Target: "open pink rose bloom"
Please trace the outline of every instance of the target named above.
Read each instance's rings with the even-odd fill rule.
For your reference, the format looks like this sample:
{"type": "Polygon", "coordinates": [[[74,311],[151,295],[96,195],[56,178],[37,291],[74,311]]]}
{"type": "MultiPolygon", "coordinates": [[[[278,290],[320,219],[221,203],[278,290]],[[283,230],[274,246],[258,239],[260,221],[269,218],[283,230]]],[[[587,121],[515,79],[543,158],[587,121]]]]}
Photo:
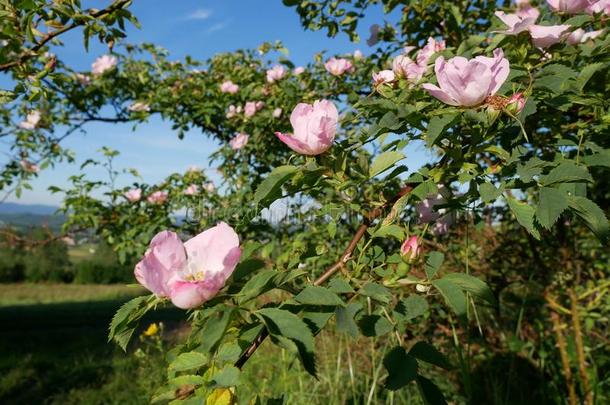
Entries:
{"type": "Polygon", "coordinates": [[[241,255],[238,236],[232,227],[222,222],[217,225],[199,234],[183,243],[175,232],[167,231],[162,231],[153,238],[148,249],[143,258],[135,267],[135,276],[139,283],[159,297],[169,298],[174,305],[183,309],[196,308],[212,298],[222,289],[238,263],[241,255]]]}
{"type": "Polygon", "coordinates": [[[441,56],[435,60],[435,72],[439,86],[428,83],[423,84],[423,88],[429,92],[432,96],[449,105],[470,107],[482,104],[486,98],[495,94],[506,80],[510,70],[508,61],[504,56],[502,49],[495,49],[493,58],[478,56],[469,60],[463,57],[457,56],[447,61],[441,56]]]}
{"type": "Polygon", "coordinates": [[[306,155],[317,155],[322,153],[331,147],[337,131],[338,123],[338,112],[336,107],[331,101],[325,100],[318,100],[312,105],[304,103],[299,103],[294,109],[290,117],[290,121],[294,130],[294,134],[284,134],[280,132],[274,133],[278,138],[292,149],[298,153],[306,155]]]}

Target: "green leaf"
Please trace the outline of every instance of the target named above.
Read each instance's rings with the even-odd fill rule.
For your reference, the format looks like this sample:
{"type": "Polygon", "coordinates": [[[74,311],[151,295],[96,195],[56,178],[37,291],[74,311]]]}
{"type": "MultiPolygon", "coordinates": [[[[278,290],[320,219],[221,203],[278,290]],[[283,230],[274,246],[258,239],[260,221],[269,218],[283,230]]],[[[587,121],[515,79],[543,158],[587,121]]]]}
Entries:
{"type": "Polygon", "coordinates": [[[591,166],[597,166],[610,167],[610,150],[604,150],[603,152],[585,156],[583,157],[583,161],[586,165],[591,166]]]}
{"type": "Polygon", "coordinates": [[[137,323],[146,313],[150,309],[158,303],[159,299],[153,295],[137,297],[122,305],[113,317],[109,329],[108,341],[114,340],[125,352],[128,343],[135,330],[137,323]]]}
{"type": "Polygon", "coordinates": [[[382,225],[373,233],[372,237],[385,238],[391,236],[395,238],[401,242],[404,238],[404,231],[402,227],[394,224],[388,225],[382,225]]]}
{"type": "Polygon", "coordinates": [[[445,130],[446,127],[456,118],[456,114],[448,114],[450,115],[437,116],[433,117],[429,122],[425,138],[426,143],[429,147],[435,144],[436,142],[445,130]]]}
{"type": "Polygon", "coordinates": [[[241,304],[259,296],[265,292],[275,288],[275,284],[271,282],[278,273],[274,270],[266,270],[255,275],[243,286],[237,297],[239,303],[241,304]]]}
{"type": "Polygon", "coordinates": [[[519,224],[523,226],[527,231],[537,239],[540,239],[540,235],[534,224],[534,218],[535,212],[534,208],[527,204],[519,201],[511,197],[506,197],[507,201],[512,213],[514,214],[519,224]]]}
{"type": "Polygon", "coordinates": [[[463,290],[468,292],[479,298],[484,300],[493,305],[496,305],[496,300],[489,286],[483,281],[473,276],[463,273],[448,273],[441,279],[447,280],[458,286],[463,290]]]}
{"type": "Polygon", "coordinates": [[[419,389],[420,395],[423,400],[425,405],[448,405],[442,393],[438,387],[430,380],[418,374],[417,379],[417,384],[419,389]]]}
{"type": "Polygon", "coordinates": [[[399,119],[394,112],[390,111],[387,111],[381,119],[378,124],[380,128],[392,130],[396,130],[400,128],[402,124],[399,119]]]}
{"type": "Polygon", "coordinates": [[[488,182],[484,182],[479,187],[479,191],[481,198],[484,203],[488,203],[496,200],[502,193],[502,189],[498,189],[492,184],[488,182]]]}
{"type": "Polygon", "coordinates": [[[398,390],[417,378],[417,374],[418,364],[416,359],[408,354],[402,346],[396,346],[385,355],[383,360],[383,364],[388,373],[388,377],[385,381],[385,388],[391,390],[398,390]]]}
{"type": "Polygon", "coordinates": [[[576,85],[581,92],[583,91],[586,85],[591,78],[597,71],[602,69],[608,65],[602,62],[595,63],[591,64],[584,67],[580,72],[576,81],[576,85]]]}
{"type": "Polygon", "coordinates": [[[316,376],[316,370],[314,352],[314,338],[309,328],[304,321],[294,314],[288,311],[275,308],[264,308],[259,310],[255,313],[261,317],[271,335],[277,337],[289,339],[294,342],[299,352],[303,366],[311,375],[316,376]]]}
{"type": "Polygon", "coordinates": [[[462,321],[466,321],[466,313],[467,309],[466,296],[460,287],[449,280],[445,279],[432,280],[432,285],[440,292],[448,306],[451,308],[462,321]]]}
{"type": "Polygon", "coordinates": [[[549,172],[549,174],[541,178],[541,184],[548,186],[556,183],[575,182],[580,182],[584,181],[591,182],[592,178],[586,168],[582,166],[578,166],[570,162],[565,162],[560,164],[549,172]]]}
{"type": "Polygon", "coordinates": [[[254,194],[254,204],[262,204],[262,206],[267,206],[277,199],[281,197],[281,186],[285,183],[297,172],[298,168],[290,165],[286,165],[275,168],[261,183],[257,188],[254,194]]]}
{"type": "Polygon", "coordinates": [[[362,287],[358,292],[362,295],[367,296],[380,302],[386,304],[390,302],[392,297],[392,294],[389,289],[379,284],[371,282],[362,287]]]}
{"type": "Polygon", "coordinates": [[[378,175],[393,166],[397,162],[405,158],[404,153],[397,151],[388,151],[383,153],[382,153],[375,158],[372,163],[369,170],[369,177],[374,177],[378,175]]]}
{"type": "Polygon", "coordinates": [[[428,303],[425,298],[419,295],[412,294],[398,303],[394,310],[400,314],[404,321],[407,321],[423,315],[428,309],[428,303]]]}
{"type": "Polygon", "coordinates": [[[432,279],[438,271],[444,260],[444,254],[440,252],[434,251],[428,254],[427,260],[424,267],[425,272],[428,279],[432,279]]]}
{"type": "Polygon", "coordinates": [[[409,354],[417,359],[436,366],[448,370],[452,369],[452,365],[451,365],[446,357],[433,346],[423,341],[418,341],[420,342],[415,343],[409,351],[409,354]]]}
{"type": "Polygon", "coordinates": [[[212,351],[224,335],[230,322],[231,316],[234,309],[230,307],[221,306],[217,306],[218,310],[213,313],[207,320],[200,333],[202,343],[201,347],[204,351],[208,352],[212,351]]]}
{"type": "Polygon", "coordinates": [[[173,371],[178,372],[201,368],[202,367],[207,364],[208,358],[205,354],[199,352],[191,351],[179,355],[170,363],[169,368],[173,371]]]}
{"type": "Polygon", "coordinates": [[[548,187],[542,187],[539,192],[539,199],[536,211],[536,218],[539,224],[549,230],[557,220],[563,211],[568,208],[568,202],[566,194],[557,189],[548,187]]]}
{"type": "Polygon", "coordinates": [[[334,278],[330,281],[328,289],[332,291],[337,294],[347,294],[356,292],[354,290],[348,282],[341,278],[334,278]]]}
{"type": "Polygon", "coordinates": [[[581,218],[591,230],[598,237],[602,243],[607,243],[610,236],[610,227],[606,216],[603,210],[600,209],[598,205],[586,198],[582,197],[570,196],[568,199],[568,203],[573,212],[581,218]]]}
{"type": "Polygon", "coordinates": [[[362,309],[362,305],[357,303],[351,303],[344,307],[337,307],[335,312],[336,320],[336,328],[338,332],[347,334],[354,338],[358,335],[358,327],[354,319],[355,315],[362,309]]]}
{"type": "Polygon", "coordinates": [[[211,388],[226,387],[233,387],[239,385],[240,370],[232,365],[227,365],[217,373],[212,376],[211,381],[211,388]]]}
{"type": "Polygon", "coordinates": [[[344,305],[343,300],[334,293],[328,289],[323,287],[317,286],[308,286],[293,298],[300,303],[306,305],[338,306],[344,305]]]}
{"type": "Polygon", "coordinates": [[[359,319],[358,324],[363,335],[369,337],[376,337],[384,335],[388,333],[393,329],[393,325],[384,317],[380,315],[364,315],[359,319]]]}

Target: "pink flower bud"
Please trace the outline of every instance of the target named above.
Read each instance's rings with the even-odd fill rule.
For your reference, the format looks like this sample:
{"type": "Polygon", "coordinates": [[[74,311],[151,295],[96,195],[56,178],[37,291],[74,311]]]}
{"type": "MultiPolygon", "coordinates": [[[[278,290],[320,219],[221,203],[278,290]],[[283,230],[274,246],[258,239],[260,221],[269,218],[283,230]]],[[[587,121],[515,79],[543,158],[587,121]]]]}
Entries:
{"type": "Polygon", "coordinates": [[[147,197],[147,201],[152,204],[161,204],[165,203],[168,197],[168,192],[159,190],[154,192],[147,197]]]}
{"type": "Polygon", "coordinates": [[[268,83],[273,83],[277,81],[282,79],[285,75],[287,70],[283,67],[285,66],[277,65],[272,68],[266,71],[266,79],[268,83]]]}
{"type": "Polygon", "coordinates": [[[220,88],[221,92],[226,93],[235,94],[239,90],[239,86],[231,81],[224,81],[220,86],[220,88]]]}
{"type": "Polygon", "coordinates": [[[335,76],[339,76],[343,74],[352,70],[353,68],[352,62],[346,59],[334,57],[330,59],[325,63],[325,69],[331,74],[335,76]]]}
{"type": "Polygon", "coordinates": [[[524,95],[520,92],[514,94],[508,99],[507,103],[508,103],[506,107],[508,111],[515,115],[521,112],[525,106],[527,100],[524,95]]]}
{"type": "Polygon", "coordinates": [[[419,242],[417,236],[412,236],[405,240],[401,246],[401,255],[407,257],[410,262],[418,256],[420,252],[420,247],[419,242]]]}
{"type": "Polygon", "coordinates": [[[118,64],[118,60],[115,56],[111,55],[103,55],[95,60],[92,65],[91,73],[95,76],[101,75],[105,72],[114,68],[118,64]]]}
{"type": "Polygon", "coordinates": [[[195,195],[199,193],[199,188],[197,185],[193,184],[191,184],[184,190],[184,194],[190,196],[195,195]]]}
{"type": "Polygon", "coordinates": [[[25,172],[32,173],[38,173],[40,170],[39,166],[27,160],[23,159],[19,162],[21,167],[25,172]]]}
{"type": "Polygon", "coordinates": [[[37,110],[31,110],[27,115],[25,120],[20,123],[19,122],[19,127],[23,129],[30,130],[36,129],[41,119],[41,113],[37,110]]]}
{"type": "Polygon", "coordinates": [[[302,74],[305,70],[305,68],[300,66],[298,67],[296,67],[293,72],[295,74],[293,75],[298,75],[302,74]]]}

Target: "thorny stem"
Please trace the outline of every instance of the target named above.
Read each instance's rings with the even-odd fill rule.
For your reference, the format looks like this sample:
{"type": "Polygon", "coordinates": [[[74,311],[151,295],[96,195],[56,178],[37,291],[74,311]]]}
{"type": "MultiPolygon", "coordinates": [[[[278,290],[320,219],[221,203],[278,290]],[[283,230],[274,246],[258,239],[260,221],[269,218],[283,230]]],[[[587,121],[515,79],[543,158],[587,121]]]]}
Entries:
{"type": "MultiPolygon", "coordinates": [[[[373,221],[381,216],[386,209],[392,205],[403,196],[409,194],[414,188],[410,185],[406,185],[396,195],[381,206],[370,211],[365,217],[346,248],[338,260],[331,266],[318,278],[314,281],[313,285],[320,286],[333,276],[336,272],[342,269],[350,260],[355,249],[362,238],[373,221]]],[[[259,334],[235,363],[235,367],[241,369],[248,360],[263,342],[269,334],[268,330],[264,327],[259,334]]]]}
{"type": "Polygon", "coordinates": [[[593,405],[593,393],[591,389],[589,379],[586,368],[584,346],[582,337],[580,321],[578,311],[578,304],[576,295],[573,289],[569,289],[569,293],[571,304],[571,310],[574,332],[574,336],[578,361],[579,371],[582,383],[582,388],[585,395],[585,405],[593,405]]]}

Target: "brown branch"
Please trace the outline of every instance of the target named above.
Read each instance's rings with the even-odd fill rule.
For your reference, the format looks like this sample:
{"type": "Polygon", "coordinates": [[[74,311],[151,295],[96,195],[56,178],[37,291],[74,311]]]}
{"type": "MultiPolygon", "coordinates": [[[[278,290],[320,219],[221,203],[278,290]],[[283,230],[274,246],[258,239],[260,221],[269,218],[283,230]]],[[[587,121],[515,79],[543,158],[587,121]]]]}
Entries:
{"type": "MultiPolygon", "coordinates": [[[[317,287],[324,283],[338,271],[344,267],[351,258],[354,251],[362,238],[373,221],[378,218],[391,206],[402,197],[410,193],[414,188],[410,185],[405,185],[394,197],[387,201],[381,206],[374,209],[366,215],[346,248],[340,258],[312,283],[317,287]]],[[[264,326],[263,329],[235,363],[235,367],[241,369],[248,360],[263,342],[269,334],[267,329],[264,326]]]]}
{"type": "Polygon", "coordinates": [[[579,315],[578,312],[578,306],[576,294],[573,289],[569,289],[569,293],[571,304],[571,308],[575,342],[580,376],[581,378],[582,386],[585,396],[585,405],[593,405],[593,393],[590,386],[590,382],[587,373],[585,354],[579,315]]]}
{"type": "MultiPolygon", "coordinates": [[[[38,51],[50,41],[56,37],[66,32],[78,27],[86,24],[86,19],[79,20],[80,21],[67,25],[62,28],[47,34],[33,47],[23,52],[19,58],[10,62],[0,65],[0,72],[5,71],[13,67],[21,64],[35,55],[37,51],[38,51]]],[[[131,2],[129,0],[118,0],[106,9],[88,13],[92,18],[98,18],[117,10],[122,9],[131,2]]]]}

